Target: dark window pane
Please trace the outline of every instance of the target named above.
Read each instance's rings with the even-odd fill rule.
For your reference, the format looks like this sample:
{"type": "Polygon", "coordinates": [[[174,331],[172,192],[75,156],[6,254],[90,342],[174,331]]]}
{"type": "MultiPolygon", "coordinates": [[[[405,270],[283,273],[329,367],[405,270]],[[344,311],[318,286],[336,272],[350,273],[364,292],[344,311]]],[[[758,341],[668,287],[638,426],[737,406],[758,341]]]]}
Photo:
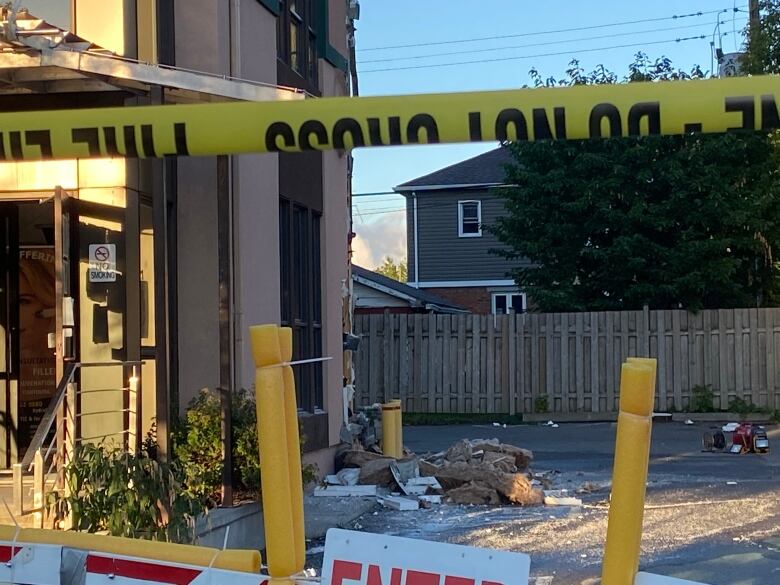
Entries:
{"type": "Polygon", "coordinates": [[[308,209],[297,205],[294,210],[293,227],[293,269],[295,285],[295,293],[293,307],[293,318],[305,323],[309,318],[310,278],[309,258],[310,254],[309,239],[308,209]]]}
{"type": "Polygon", "coordinates": [[[290,202],[280,198],[279,211],[280,257],[280,281],[281,303],[281,321],[283,325],[289,325],[292,319],[291,310],[291,290],[292,286],[291,277],[291,267],[292,259],[291,255],[290,228],[290,202]]]}
{"type": "MultiPolygon", "coordinates": [[[[312,214],[312,235],[311,239],[312,247],[312,268],[311,272],[312,276],[313,308],[313,319],[316,325],[322,322],[321,315],[321,252],[320,229],[320,216],[316,214],[312,214]]],[[[313,357],[320,357],[319,355],[313,357]]]]}
{"type": "Polygon", "coordinates": [[[507,314],[507,299],[506,295],[500,294],[502,295],[495,295],[495,314],[507,314]]]}
{"type": "Polygon", "coordinates": [[[462,233],[467,234],[479,234],[479,223],[471,221],[464,221],[462,225],[462,233]]]}
{"type": "Polygon", "coordinates": [[[464,220],[470,219],[474,220],[478,220],[479,216],[479,205],[476,203],[463,203],[462,206],[462,213],[464,220]]]}
{"type": "Polygon", "coordinates": [[[512,308],[515,313],[521,313],[524,311],[523,300],[523,295],[519,294],[513,294],[511,300],[512,308]]]}

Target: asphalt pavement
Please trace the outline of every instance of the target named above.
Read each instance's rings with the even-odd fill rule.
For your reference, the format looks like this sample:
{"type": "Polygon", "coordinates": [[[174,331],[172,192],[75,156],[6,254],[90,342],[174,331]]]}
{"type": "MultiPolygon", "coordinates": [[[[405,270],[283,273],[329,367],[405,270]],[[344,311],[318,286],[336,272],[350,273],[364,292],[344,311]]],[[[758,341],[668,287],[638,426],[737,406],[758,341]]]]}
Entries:
{"type": "MultiPolygon", "coordinates": [[[[686,425],[669,422],[654,425],[642,547],[641,570],[683,578],[713,585],[780,585],[780,427],[767,426],[774,451],[767,455],[738,455],[701,452],[701,436],[717,425],[707,424],[686,425]]],[[[533,471],[554,471],[555,487],[575,491],[587,483],[603,485],[603,489],[582,495],[584,507],[545,507],[529,508],[444,505],[413,512],[401,512],[383,509],[370,511],[351,524],[352,528],[373,532],[523,552],[531,555],[532,585],[577,585],[597,583],[605,537],[616,424],[612,423],[561,424],[556,428],[541,425],[404,427],[404,443],[417,454],[442,451],[461,438],[495,438],[534,451],[533,471]]]]}

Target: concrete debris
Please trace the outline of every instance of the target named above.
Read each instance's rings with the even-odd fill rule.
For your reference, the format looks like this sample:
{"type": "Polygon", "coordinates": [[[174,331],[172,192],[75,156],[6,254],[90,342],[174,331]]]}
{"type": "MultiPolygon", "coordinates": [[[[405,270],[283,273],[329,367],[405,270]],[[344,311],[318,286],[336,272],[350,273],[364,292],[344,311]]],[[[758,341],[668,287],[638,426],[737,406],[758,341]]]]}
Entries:
{"type": "Polygon", "coordinates": [[[611,488],[611,482],[602,483],[592,482],[584,482],[576,491],[576,493],[581,494],[585,494],[594,493],[606,490],[611,488]]]}
{"type": "Polygon", "coordinates": [[[402,488],[409,480],[420,476],[419,464],[416,458],[413,458],[400,461],[392,461],[390,465],[391,472],[397,484],[402,488]]]}
{"type": "Polygon", "coordinates": [[[467,462],[471,460],[473,455],[472,443],[468,439],[463,439],[452,446],[446,453],[444,459],[450,463],[467,462]]]}
{"type": "Polygon", "coordinates": [[[479,505],[497,505],[502,504],[497,491],[485,483],[478,481],[471,481],[469,483],[448,491],[447,496],[448,500],[455,504],[459,504],[470,505],[474,504],[479,505]]]}
{"type": "Polygon", "coordinates": [[[420,506],[417,499],[408,498],[400,496],[395,496],[391,495],[379,498],[378,501],[385,507],[403,511],[409,511],[418,510],[420,506]]]}
{"type": "Polygon", "coordinates": [[[539,487],[550,488],[552,471],[535,476],[527,472],[533,458],[533,452],[493,439],[460,440],[445,451],[421,458],[411,457],[398,461],[356,448],[346,452],[343,457],[343,465],[348,468],[358,468],[358,483],[362,486],[377,486],[398,493],[403,503],[390,499],[386,505],[397,509],[398,504],[409,507],[409,502],[426,507],[445,499],[456,504],[489,505],[512,504],[524,506],[543,505],[545,495],[539,487]]]}
{"type": "Polygon", "coordinates": [[[377,493],[377,485],[356,485],[352,486],[334,485],[330,485],[325,487],[319,487],[315,488],[313,495],[317,497],[374,497],[377,493]]]}
{"type": "Polygon", "coordinates": [[[443,488],[436,479],[435,477],[414,477],[407,482],[407,486],[411,485],[414,486],[424,486],[429,487],[436,490],[440,490],[443,488]]]}
{"type": "Polygon", "coordinates": [[[346,468],[333,475],[327,475],[324,482],[329,485],[333,485],[352,486],[357,485],[360,472],[360,470],[356,468],[346,468]]]}
{"type": "Polygon", "coordinates": [[[378,458],[380,459],[369,460],[360,467],[358,483],[365,485],[369,485],[390,486],[394,480],[390,465],[395,461],[390,458],[378,458]]]}
{"type": "Polygon", "coordinates": [[[584,505],[581,499],[573,497],[566,497],[544,496],[544,504],[548,506],[571,506],[575,507],[584,505]]]}
{"type": "Polygon", "coordinates": [[[350,450],[345,453],[343,462],[345,467],[362,467],[366,462],[381,459],[391,460],[391,458],[375,453],[363,450],[350,450]]]}

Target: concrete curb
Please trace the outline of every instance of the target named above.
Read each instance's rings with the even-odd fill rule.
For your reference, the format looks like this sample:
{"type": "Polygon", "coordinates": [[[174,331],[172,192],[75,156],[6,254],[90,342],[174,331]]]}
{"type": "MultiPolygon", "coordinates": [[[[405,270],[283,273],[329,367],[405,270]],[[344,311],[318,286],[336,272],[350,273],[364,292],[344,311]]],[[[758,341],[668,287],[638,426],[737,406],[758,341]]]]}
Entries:
{"type": "Polygon", "coordinates": [[[583,412],[579,413],[522,413],[522,419],[524,423],[544,423],[551,420],[557,423],[594,422],[615,422],[617,419],[617,413],[611,412],[583,412]]]}
{"type": "Polygon", "coordinates": [[[713,412],[709,413],[672,413],[672,422],[684,422],[687,420],[691,420],[695,422],[747,422],[766,423],[771,421],[771,415],[763,413],[753,413],[743,414],[724,412],[713,412]]]}

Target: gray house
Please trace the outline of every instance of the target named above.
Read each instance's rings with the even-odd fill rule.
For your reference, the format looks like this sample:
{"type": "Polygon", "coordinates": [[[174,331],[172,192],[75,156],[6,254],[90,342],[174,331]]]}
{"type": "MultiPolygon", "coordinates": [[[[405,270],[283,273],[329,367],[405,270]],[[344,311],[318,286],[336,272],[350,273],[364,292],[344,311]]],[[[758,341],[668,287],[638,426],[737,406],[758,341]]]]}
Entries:
{"type": "Polygon", "coordinates": [[[502,147],[399,185],[394,190],[406,197],[409,285],[429,292],[476,313],[492,313],[497,314],[526,311],[528,299],[516,286],[509,272],[519,264],[491,253],[490,250],[501,247],[497,239],[484,228],[501,216],[504,210],[503,202],[495,192],[496,188],[505,185],[505,165],[510,162],[510,152],[502,147]]]}

